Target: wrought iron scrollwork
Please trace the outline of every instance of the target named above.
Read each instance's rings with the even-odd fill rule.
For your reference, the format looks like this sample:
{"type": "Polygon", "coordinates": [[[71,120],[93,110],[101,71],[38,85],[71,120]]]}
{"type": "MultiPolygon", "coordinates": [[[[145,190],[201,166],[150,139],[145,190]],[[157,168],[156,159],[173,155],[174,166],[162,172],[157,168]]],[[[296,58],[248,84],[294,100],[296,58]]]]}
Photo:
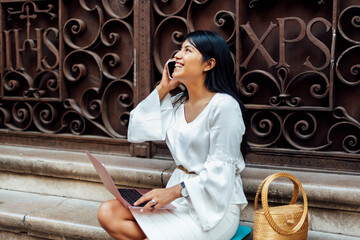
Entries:
{"type": "Polygon", "coordinates": [[[320,150],[327,147],[332,143],[326,142],[328,143],[319,143],[321,142],[317,139],[321,139],[321,132],[319,128],[319,125],[317,117],[310,113],[306,113],[300,112],[299,113],[295,112],[296,113],[291,113],[286,116],[283,123],[284,127],[284,132],[283,130],[284,137],[287,141],[292,146],[297,149],[304,150],[320,150]],[[314,143],[319,142],[318,146],[314,143]]]}
{"type": "Polygon", "coordinates": [[[186,19],[179,17],[168,17],[161,22],[157,28],[155,32],[154,43],[154,59],[155,65],[160,73],[162,72],[165,62],[170,58],[175,55],[178,50],[183,42],[183,38],[187,33],[187,23],[186,19]]]}
{"type": "Polygon", "coordinates": [[[191,2],[187,11],[187,19],[188,27],[189,31],[192,31],[202,29],[211,30],[216,32],[224,38],[229,44],[233,43],[232,41],[236,31],[235,22],[234,2],[230,1],[209,1],[211,0],[195,1],[195,0],[191,2]],[[213,22],[203,21],[208,18],[213,19],[213,22]]]}
{"type": "Polygon", "coordinates": [[[117,18],[124,19],[128,17],[133,13],[134,1],[132,0],[124,0],[116,1],[106,0],[102,0],[102,4],[106,13],[110,15],[113,18],[117,18]]]}
{"type": "Polygon", "coordinates": [[[154,0],[153,3],[153,7],[157,14],[158,14],[165,17],[172,16],[177,14],[181,11],[182,11],[185,6],[185,5],[187,2],[187,0],[154,0]]]}
{"type": "MultiPolygon", "coordinates": [[[[78,116],[78,120],[72,124],[67,124],[67,126],[73,126],[71,131],[75,134],[81,134],[88,129],[89,124],[96,128],[109,137],[118,138],[126,138],[129,113],[133,103],[133,87],[131,81],[121,79],[125,76],[129,75],[134,61],[133,48],[133,39],[132,28],[129,23],[122,19],[126,17],[132,12],[133,5],[132,1],[125,1],[116,4],[120,8],[113,8],[116,6],[115,2],[103,1],[102,0],[104,11],[99,4],[91,7],[80,1],[80,5],[85,11],[94,12],[98,17],[98,22],[91,27],[94,29],[88,29],[88,26],[82,24],[83,20],[80,18],[72,18],[74,23],[78,23],[75,29],[77,34],[86,35],[86,34],[95,33],[92,41],[89,43],[81,38],[77,38],[77,44],[73,41],[67,42],[69,46],[75,49],[66,56],[64,60],[64,71],[65,80],[70,80],[68,93],[71,98],[66,99],[64,102],[65,109],[69,109],[69,114],[78,116]],[[105,20],[105,16],[104,9],[106,13],[115,18],[105,20]],[[128,12],[124,14],[121,10],[127,10],[128,12]],[[97,52],[97,48],[101,48],[101,52],[97,52]]],[[[69,31],[63,34],[69,39],[74,32],[69,31]]],[[[69,20],[65,26],[70,30],[71,23],[69,20]]]]}
{"type": "Polygon", "coordinates": [[[249,8],[254,8],[260,4],[261,4],[261,2],[265,1],[263,0],[251,0],[248,5],[249,8]]]}
{"type": "Polygon", "coordinates": [[[283,117],[272,111],[258,111],[253,114],[251,121],[251,132],[254,136],[250,135],[251,138],[257,140],[249,142],[252,147],[272,147],[277,146],[284,139],[295,149],[311,151],[328,150],[339,151],[343,151],[348,153],[355,154],[360,152],[360,122],[351,116],[349,114],[344,107],[336,107],[332,113],[320,123],[319,117],[312,113],[300,112],[295,112],[287,114],[283,117]],[[331,116],[335,119],[333,121],[325,123],[324,121],[328,121],[331,116]],[[327,126],[327,130],[324,132],[324,126],[327,126]]]}
{"type": "MultiPolygon", "coordinates": [[[[241,55],[240,66],[242,73],[239,78],[238,86],[244,101],[252,116],[251,123],[250,144],[254,149],[258,148],[293,149],[311,151],[338,151],[352,154],[359,153],[360,138],[358,112],[353,106],[346,110],[346,106],[350,106],[346,99],[351,99],[350,95],[358,93],[360,70],[360,64],[357,57],[360,53],[360,5],[343,5],[336,23],[331,21],[335,12],[329,11],[326,18],[324,6],[336,8],[330,1],[314,1],[314,11],[319,11],[319,15],[288,17],[276,18],[277,23],[271,18],[265,18],[270,22],[258,21],[255,14],[262,10],[284,12],[284,7],[278,4],[257,0],[248,2],[249,11],[240,27],[243,35],[241,39],[244,51],[241,55]],[[311,49],[315,46],[314,51],[308,53],[291,48],[299,43],[305,49],[311,49]],[[337,27],[339,32],[337,36],[329,34],[337,27]],[[292,59],[287,56],[288,51],[292,53],[292,59]],[[306,45],[305,40],[311,43],[306,45]],[[273,53],[278,50],[278,55],[273,53]],[[337,84],[342,84],[336,89],[337,84]],[[312,54],[318,51],[320,54],[312,54]]],[[[304,9],[304,5],[298,6],[304,9]]]]}
{"type": "Polygon", "coordinates": [[[42,132],[44,133],[55,134],[59,132],[62,128],[60,120],[62,114],[61,113],[61,106],[59,106],[59,104],[48,103],[44,103],[40,102],[34,106],[34,116],[33,118],[35,126],[42,132]]]}
{"type": "Polygon", "coordinates": [[[33,112],[33,108],[29,103],[23,102],[13,102],[15,103],[11,103],[9,109],[11,109],[11,111],[1,111],[4,113],[5,117],[4,125],[10,129],[12,130],[19,131],[23,131],[28,130],[32,123],[33,112]]]}
{"type": "Polygon", "coordinates": [[[71,133],[75,135],[82,135],[84,132],[86,128],[86,121],[79,113],[75,111],[69,110],[63,114],[63,116],[61,120],[61,124],[63,127],[64,128],[69,130],[70,132],[71,133]]]}
{"type": "Polygon", "coordinates": [[[101,28],[101,41],[111,52],[106,52],[102,58],[102,70],[104,75],[108,78],[113,80],[120,79],[127,75],[131,69],[133,65],[134,60],[133,43],[133,30],[130,24],[122,20],[112,19],[105,22],[101,28]]]}
{"type": "MultiPolygon", "coordinates": [[[[260,86],[257,80],[268,81],[278,92],[278,94],[270,97],[269,100],[269,104],[272,106],[288,106],[295,107],[299,106],[302,100],[301,93],[293,90],[299,82],[303,83],[303,81],[310,81],[309,86],[309,92],[312,97],[317,99],[321,99],[326,97],[329,93],[330,83],[326,75],[320,72],[314,71],[309,71],[303,72],[297,75],[289,80],[288,78],[290,69],[286,68],[279,68],[277,71],[277,78],[270,73],[262,70],[253,70],[248,72],[242,76],[239,82],[239,89],[244,96],[250,97],[254,96],[258,93],[260,86]],[[292,92],[293,92],[299,96],[293,96],[292,92]]],[[[267,105],[265,101],[262,105],[267,105]]]]}
{"type": "Polygon", "coordinates": [[[262,111],[258,111],[252,115],[251,120],[251,130],[250,138],[255,140],[250,140],[249,145],[253,147],[270,147],[274,145],[279,139],[283,130],[282,119],[277,113],[273,112],[262,111]],[[255,136],[251,136],[253,134],[255,136]]]}
{"type": "Polygon", "coordinates": [[[64,35],[64,39],[67,45],[74,49],[87,49],[97,44],[98,39],[100,35],[101,27],[103,25],[105,16],[104,15],[104,11],[99,5],[89,6],[85,0],[79,0],[79,8],[76,8],[77,14],[81,14],[83,19],[79,18],[70,18],[64,25],[63,29],[64,35]],[[91,27],[84,19],[86,18],[91,19],[91,27]],[[96,18],[96,21],[92,20],[96,18]]]}
{"type": "Polygon", "coordinates": [[[328,141],[338,141],[339,150],[343,150],[350,153],[360,153],[360,122],[351,116],[344,107],[336,107],[333,112],[333,117],[341,121],[339,121],[330,128],[328,135],[328,141]]]}
{"type": "Polygon", "coordinates": [[[183,41],[183,37],[189,32],[200,29],[205,30],[211,30],[219,33],[231,46],[235,43],[234,39],[236,34],[236,19],[234,9],[235,5],[235,1],[222,1],[204,0],[200,1],[196,0],[186,1],[171,1],[157,0],[153,2],[153,7],[155,11],[159,16],[159,22],[156,26],[154,37],[154,50],[153,52],[155,65],[158,72],[162,72],[165,62],[178,51],[183,41]],[[213,20],[209,22],[209,18],[213,20]]]}
{"type": "Polygon", "coordinates": [[[339,31],[339,32],[343,38],[350,42],[354,44],[360,44],[360,6],[358,5],[351,5],[343,10],[340,14],[339,17],[337,24],[339,31]]]}
{"type": "Polygon", "coordinates": [[[133,102],[132,82],[125,80],[119,80],[113,82],[106,88],[102,97],[102,103],[103,103],[101,107],[102,111],[102,119],[107,130],[110,133],[114,136],[122,138],[126,137],[127,133],[127,125],[129,120],[130,114],[129,109],[133,102]]]}
{"type": "Polygon", "coordinates": [[[4,15],[8,21],[4,33],[5,58],[1,84],[2,90],[0,110],[0,127],[18,131],[39,131],[43,133],[52,134],[70,133],[76,135],[98,135],[111,137],[126,138],[128,116],[133,104],[132,70],[134,61],[132,20],[129,18],[133,12],[134,2],[130,0],[120,1],[105,0],[94,2],[80,0],[76,1],[65,1],[58,6],[54,3],[48,4],[44,1],[27,1],[23,3],[1,3],[4,15]],[[113,87],[119,88],[120,93],[113,92],[113,87]],[[116,108],[117,115],[111,115],[116,108]],[[58,31],[61,22],[62,32],[58,31]],[[58,12],[67,13],[62,15],[58,12]]]}
{"type": "Polygon", "coordinates": [[[337,25],[341,36],[352,45],[342,52],[336,62],[336,73],[341,82],[347,85],[352,86],[358,86],[360,82],[360,62],[357,57],[360,52],[360,6],[355,5],[351,5],[343,10],[339,15],[339,19],[337,25]]]}
{"type": "Polygon", "coordinates": [[[360,84],[360,62],[357,57],[360,53],[360,45],[356,45],[349,48],[343,52],[337,60],[336,65],[336,73],[339,79],[345,84],[352,86],[356,86],[360,84]],[[353,62],[350,65],[349,62],[353,62]]]}
{"type": "Polygon", "coordinates": [[[198,29],[215,31],[226,40],[234,57],[237,73],[237,85],[243,101],[251,114],[250,144],[253,149],[277,151],[296,151],[335,152],[348,156],[360,153],[360,116],[355,100],[358,96],[360,84],[360,5],[352,1],[328,1],[324,0],[292,1],[240,0],[162,0],[144,1],[124,0],[20,1],[1,1],[1,53],[0,130],[24,133],[36,132],[53,135],[62,134],[126,139],[130,111],[148,89],[149,83],[144,91],[142,87],[143,81],[154,83],[160,79],[165,62],[178,51],[187,33],[198,29]],[[148,30],[142,31],[146,25],[137,23],[142,19],[136,14],[151,14],[148,30]],[[137,63],[135,59],[146,59],[137,63]],[[140,29],[132,29],[138,24],[140,29]]]}

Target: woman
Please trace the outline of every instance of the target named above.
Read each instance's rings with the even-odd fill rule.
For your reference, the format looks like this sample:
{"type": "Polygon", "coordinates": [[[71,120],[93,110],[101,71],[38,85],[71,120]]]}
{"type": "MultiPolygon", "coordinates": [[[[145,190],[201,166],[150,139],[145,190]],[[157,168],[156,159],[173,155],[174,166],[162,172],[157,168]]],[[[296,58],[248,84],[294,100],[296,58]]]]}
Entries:
{"type": "Polygon", "coordinates": [[[245,129],[243,118],[245,111],[238,97],[234,77],[234,64],[227,44],[218,34],[206,31],[197,31],[189,34],[183,44],[180,51],[174,56],[176,63],[172,80],[168,76],[168,68],[164,68],[161,81],[154,91],[131,112],[128,134],[128,140],[132,142],[140,142],[154,140],[165,140],[178,167],[173,173],[165,189],[153,189],[138,200],[137,204],[150,201],[140,210],[126,208],[116,200],[107,201],[100,206],[98,213],[98,218],[101,225],[110,235],[117,239],[138,239],[163,240],[219,239],[230,240],[235,233],[239,222],[240,210],[245,207],[247,203],[243,190],[240,173],[245,167],[243,155],[239,148],[244,149],[244,142],[241,144],[245,129]],[[171,98],[169,92],[182,83],[186,87],[185,91],[171,98]],[[175,206],[176,210],[164,210],[159,208],[170,203],[175,206]]]}

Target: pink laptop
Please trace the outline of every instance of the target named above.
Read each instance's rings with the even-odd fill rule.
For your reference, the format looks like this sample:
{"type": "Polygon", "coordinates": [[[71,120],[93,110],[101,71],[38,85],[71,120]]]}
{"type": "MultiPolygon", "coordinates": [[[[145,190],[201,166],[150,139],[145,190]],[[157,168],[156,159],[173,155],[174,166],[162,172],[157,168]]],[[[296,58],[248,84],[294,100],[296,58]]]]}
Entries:
{"type": "MultiPolygon", "coordinates": [[[[133,203],[144,194],[151,190],[145,189],[118,189],[114,183],[111,177],[108,173],[106,169],[104,164],[87,151],[86,150],[86,154],[87,154],[100,178],[107,189],[113,196],[125,206],[128,208],[140,208],[146,204],[145,202],[144,204],[137,206],[133,206],[133,203]]],[[[160,208],[163,209],[172,209],[176,208],[173,205],[169,204],[160,208]]]]}

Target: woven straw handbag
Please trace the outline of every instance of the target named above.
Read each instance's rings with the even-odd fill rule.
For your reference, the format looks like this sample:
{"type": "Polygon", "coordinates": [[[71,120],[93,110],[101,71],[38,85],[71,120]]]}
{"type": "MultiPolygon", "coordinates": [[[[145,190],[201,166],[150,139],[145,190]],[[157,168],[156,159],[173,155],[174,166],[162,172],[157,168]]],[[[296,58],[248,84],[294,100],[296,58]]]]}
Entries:
{"type": "Polygon", "coordinates": [[[297,178],[290,174],[281,172],[269,176],[262,182],[257,191],[254,207],[255,208],[254,229],[254,240],[306,240],[308,233],[308,204],[306,194],[301,184],[297,178]],[[292,198],[289,205],[286,205],[274,207],[269,207],[268,202],[268,190],[271,182],[280,177],[285,177],[290,179],[294,185],[294,190],[292,198]],[[295,204],[297,200],[299,192],[299,188],[301,189],[304,204],[302,205],[295,204]],[[262,210],[258,209],[258,199],[261,188],[263,188],[261,194],[262,210]]]}

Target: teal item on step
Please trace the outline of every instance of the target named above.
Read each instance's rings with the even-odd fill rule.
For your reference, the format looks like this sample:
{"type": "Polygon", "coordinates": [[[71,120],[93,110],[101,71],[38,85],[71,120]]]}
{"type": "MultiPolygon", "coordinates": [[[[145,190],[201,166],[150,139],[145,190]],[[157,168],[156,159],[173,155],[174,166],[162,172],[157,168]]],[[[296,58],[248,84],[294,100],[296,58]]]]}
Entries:
{"type": "Polygon", "coordinates": [[[239,225],[239,226],[234,236],[229,240],[241,240],[243,239],[251,233],[251,228],[246,226],[239,225]]]}

